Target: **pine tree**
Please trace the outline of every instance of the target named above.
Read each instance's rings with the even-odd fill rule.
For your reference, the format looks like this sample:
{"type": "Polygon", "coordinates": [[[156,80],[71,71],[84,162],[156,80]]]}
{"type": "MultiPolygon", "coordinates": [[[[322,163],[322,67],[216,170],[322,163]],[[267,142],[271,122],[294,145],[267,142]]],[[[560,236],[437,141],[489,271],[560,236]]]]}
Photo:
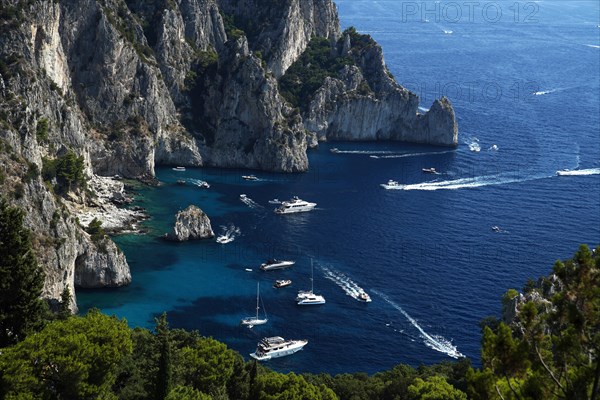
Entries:
{"type": "Polygon", "coordinates": [[[44,282],[44,273],[38,265],[32,247],[30,232],[23,226],[24,212],[8,205],[5,200],[0,198],[0,348],[16,343],[24,339],[26,335],[40,328],[43,323],[43,319],[47,305],[40,298],[44,282]]]}
{"type": "Polygon", "coordinates": [[[157,400],[164,400],[171,391],[172,381],[172,371],[171,354],[170,333],[166,313],[163,313],[160,318],[156,318],[156,334],[158,339],[159,353],[160,351],[159,358],[155,395],[157,400]]]}

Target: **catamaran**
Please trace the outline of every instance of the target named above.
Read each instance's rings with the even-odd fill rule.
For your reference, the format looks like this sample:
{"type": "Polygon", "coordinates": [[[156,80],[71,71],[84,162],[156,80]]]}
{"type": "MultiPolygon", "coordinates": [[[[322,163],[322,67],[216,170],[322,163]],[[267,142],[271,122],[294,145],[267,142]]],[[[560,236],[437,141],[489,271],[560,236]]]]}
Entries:
{"type": "MultiPolygon", "coordinates": [[[[260,299],[259,290],[259,283],[257,283],[257,288],[256,311],[256,316],[248,317],[241,320],[241,324],[247,326],[251,328],[257,325],[262,325],[267,323],[268,321],[265,309],[264,314],[264,318],[259,318],[259,311],[260,307],[259,303],[260,299]]],[[[264,310],[264,304],[263,307],[264,310]]]]}
{"type": "Polygon", "coordinates": [[[312,258],[311,261],[311,291],[299,291],[296,300],[298,305],[318,305],[326,303],[324,296],[313,293],[314,287],[314,283],[313,266],[312,258]]]}

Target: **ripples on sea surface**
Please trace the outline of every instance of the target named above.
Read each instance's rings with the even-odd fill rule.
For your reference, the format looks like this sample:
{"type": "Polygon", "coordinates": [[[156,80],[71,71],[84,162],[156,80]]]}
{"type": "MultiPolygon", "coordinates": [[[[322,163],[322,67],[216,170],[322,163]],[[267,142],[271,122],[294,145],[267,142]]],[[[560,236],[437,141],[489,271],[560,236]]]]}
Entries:
{"type": "Polygon", "coordinates": [[[248,183],[240,178],[244,171],[199,169],[179,173],[167,168],[156,171],[164,187],[141,189],[139,203],[150,211],[149,234],[120,236],[116,240],[128,256],[134,279],[130,287],[103,291],[77,291],[82,311],[92,306],[128,319],[130,325],[152,327],[152,317],[166,310],[172,326],[198,330],[223,341],[247,357],[262,336],[273,335],[310,340],[303,352],[267,363],[275,369],[318,372],[380,371],[399,363],[435,363],[462,352],[478,364],[480,336],[478,322],[489,314],[499,315],[501,295],[509,288],[521,288],[528,279],[547,274],[556,259],[570,257],[580,243],[597,244],[600,240],[600,175],[555,177],[557,169],[596,169],[600,167],[599,49],[589,45],[600,45],[597,2],[538,2],[535,23],[515,22],[507,9],[500,23],[464,19],[454,24],[429,16],[430,22],[402,21],[402,1],[337,1],[343,27],[352,25],[371,34],[383,47],[388,67],[398,80],[421,96],[425,109],[441,94],[447,94],[455,106],[460,128],[460,147],[453,153],[434,154],[448,149],[389,143],[328,143],[309,153],[311,171],[297,175],[256,173],[262,181],[248,183]],[[227,246],[208,241],[173,244],[156,239],[170,228],[175,212],[195,203],[210,215],[214,229],[233,222],[242,234],[227,246]],[[276,216],[267,201],[273,198],[286,199],[294,195],[319,204],[312,214],[276,216]],[[326,296],[327,305],[300,309],[293,300],[296,290],[310,288],[310,257],[315,262],[315,291],[326,296]],[[253,314],[256,284],[259,280],[270,323],[251,330],[238,326],[241,317],[253,314]],[[326,279],[322,266],[339,272],[370,293],[374,302],[365,304],[352,299],[335,280],[326,279]],[[261,262],[273,256],[298,260],[293,269],[266,273],[257,270],[261,262]],[[174,184],[179,179],[205,179],[213,185],[208,190],[174,184]],[[378,185],[392,178],[414,190],[383,190],[378,185]],[[274,279],[292,278],[293,286],[277,290],[271,288],[274,279]],[[242,192],[261,206],[252,208],[238,200],[242,192]],[[441,175],[425,175],[420,170],[434,166],[441,175]],[[328,151],[333,146],[350,153],[333,154],[328,151]],[[471,143],[479,143],[480,153],[468,150],[471,143]],[[410,153],[415,156],[372,158],[410,153]],[[501,226],[502,233],[492,232],[491,226],[501,226]],[[496,143],[498,151],[487,150],[496,143]]]}

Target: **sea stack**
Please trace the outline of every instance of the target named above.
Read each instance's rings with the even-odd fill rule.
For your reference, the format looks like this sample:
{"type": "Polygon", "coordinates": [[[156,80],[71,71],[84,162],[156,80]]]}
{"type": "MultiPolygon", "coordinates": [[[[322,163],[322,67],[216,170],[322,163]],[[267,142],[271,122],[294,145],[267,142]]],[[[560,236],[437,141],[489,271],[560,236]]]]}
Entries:
{"type": "Polygon", "coordinates": [[[181,242],[191,240],[210,238],[214,237],[214,233],[212,229],[210,221],[207,215],[199,208],[193,205],[190,205],[184,210],[177,213],[175,224],[172,231],[164,236],[168,240],[181,242]]]}

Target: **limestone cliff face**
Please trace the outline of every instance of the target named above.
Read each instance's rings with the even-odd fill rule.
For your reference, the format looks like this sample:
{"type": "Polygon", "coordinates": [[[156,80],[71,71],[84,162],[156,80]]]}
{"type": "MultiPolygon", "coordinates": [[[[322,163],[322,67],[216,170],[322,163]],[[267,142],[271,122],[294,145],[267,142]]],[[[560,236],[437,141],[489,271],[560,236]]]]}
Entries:
{"type": "Polygon", "coordinates": [[[350,37],[342,39],[336,8],[331,0],[285,0],[279,1],[245,0],[66,0],[46,1],[3,0],[0,21],[0,194],[29,212],[25,223],[32,229],[38,244],[36,251],[46,272],[45,298],[58,299],[66,286],[100,287],[126,284],[132,279],[125,258],[109,240],[93,240],[74,216],[79,210],[103,206],[94,199],[94,185],[62,193],[55,192],[56,179],[46,167],[68,153],[82,158],[86,178],[117,175],[132,178],[153,177],[155,165],[235,167],[291,172],[308,170],[306,148],[316,146],[316,139],[393,139],[452,145],[456,143],[456,126],[452,107],[446,98],[435,103],[426,115],[417,114],[418,98],[396,84],[386,71],[380,47],[375,45],[364,51],[354,53],[350,37]],[[355,61],[337,77],[327,78],[304,112],[291,106],[281,96],[278,81],[301,56],[314,36],[325,37],[334,49],[355,61]]]}
{"type": "Polygon", "coordinates": [[[304,115],[304,121],[307,129],[316,133],[321,140],[394,140],[448,146],[456,146],[458,142],[458,129],[453,109],[448,98],[437,99],[425,115],[418,112],[419,100],[416,95],[397,84],[388,72],[384,62],[381,48],[373,42],[364,49],[356,50],[352,48],[350,36],[346,35],[340,55],[352,58],[356,65],[344,67],[337,78],[328,77],[314,95],[304,115]]]}
{"type": "Polygon", "coordinates": [[[212,229],[210,221],[207,215],[199,208],[193,205],[189,205],[185,210],[178,212],[175,218],[175,223],[172,231],[165,236],[167,240],[182,242],[187,240],[204,239],[214,237],[214,233],[212,229]]]}
{"type": "Polygon", "coordinates": [[[204,80],[199,83],[198,104],[203,109],[202,122],[208,147],[203,156],[208,165],[227,167],[247,167],[259,169],[292,172],[303,171],[308,168],[306,137],[299,115],[283,101],[278,92],[277,81],[265,71],[260,60],[249,51],[246,39],[242,37],[235,41],[228,42],[220,57],[218,66],[213,73],[207,74],[204,80]]]}
{"type": "Polygon", "coordinates": [[[332,0],[290,0],[265,2],[261,0],[218,0],[220,6],[224,12],[236,16],[242,28],[246,28],[253,51],[261,51],[269,69],[278,79],[296,61],[306,48],[312,36],[330,38],[334,43],[340,37],[341,31],[336,7],[332,0]]]}

